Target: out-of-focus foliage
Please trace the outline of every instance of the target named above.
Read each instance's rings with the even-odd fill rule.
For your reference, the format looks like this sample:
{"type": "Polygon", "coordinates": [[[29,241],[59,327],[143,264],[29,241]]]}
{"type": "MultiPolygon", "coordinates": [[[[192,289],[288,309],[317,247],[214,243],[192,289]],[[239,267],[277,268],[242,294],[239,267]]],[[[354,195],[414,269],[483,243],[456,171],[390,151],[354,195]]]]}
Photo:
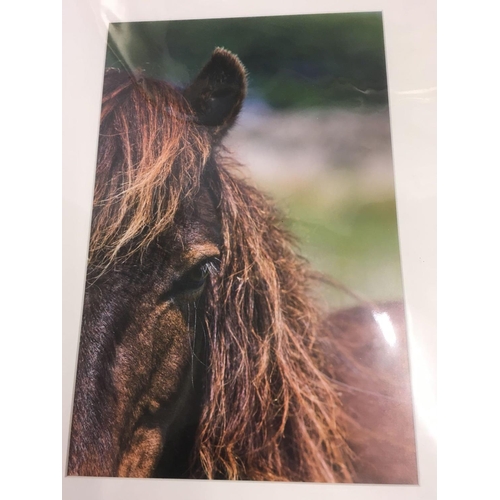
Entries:
{"type": "Polygon", "coordinates": [[[249,99],[264,100],[267,105],[277,109],[328,106],[356,106],[387,105],[387,88],[382,20],[381,13],[334,14],[152,22],[130,23],[117,23],[110,25],[107,66],[120,66],[132,70],[142,69],[151,76],[185,84],[195,77],[215,47],[222,46],[238,55],[248,70],[250,86],[249,99]]]}
{"type": "MultiPolygon", "coordinates": [[[[374,300],[389,300],[401,298],[403,293],[400,262],[395,200],[390,196],[383,200],[369,202],[365,199],[354,194],[350,200],[330,207],[327,200],[318,195],[317,186],[305,185],[302,190],[298,189],[281,204],[288,215],[287,222],[293,234],[297,236],[301,253],[307,257],[315,269],[347,285],[353,290],[374,300]]],[[[349,304],[348,297],[328,288],[323,291],[325,299],[329,295],[334,299],[333,303],[342,300],[349,304]]],[[[352,173],[354,184],[356,174],[352,173]]]]}

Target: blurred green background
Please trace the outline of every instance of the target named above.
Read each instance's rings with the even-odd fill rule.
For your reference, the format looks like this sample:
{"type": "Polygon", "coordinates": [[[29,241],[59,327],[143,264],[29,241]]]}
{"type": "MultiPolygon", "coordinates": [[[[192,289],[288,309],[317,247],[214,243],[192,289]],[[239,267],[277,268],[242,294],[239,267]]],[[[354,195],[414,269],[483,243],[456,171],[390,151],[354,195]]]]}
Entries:
{"type": "Polygon", "coordinates": [[[139,67],[149,75],[185,84],[194,78],[215,47],[221,46],[237,54],[244,63],[249,73],[251,97],[258,95],[274,108],[301,108],[311,106],[330,106],[334,103],[346,106],[387,104],[387,89],[382,21],[381,13],[348,13],[344,14],[288,16],[131,23],[115,23],[110,25],[107,66],[121,66],[135,70],[139,67]]]}
{"type": "MultiPolygon", "coordinates": [[[[382,16],[377,12],[293,16],[130,23],[110,24],[106,65],[136,71],[183,86],[190,82],[209,58],[214,47],[224,47],[238,55],[249,73],[249,92],[242,112],[226,143],[237,158],[248,167],[248,177],[276,200],[286,213],[288,226],[299,238],[301,251],[317,269],[328,274],[360,294],[375,300],[400,299],[402,293],[389,119],[382,16]]],[[[331,291],[323,291],[329,302],[342,307],[353,301],[347,295],[331,291]]]]}

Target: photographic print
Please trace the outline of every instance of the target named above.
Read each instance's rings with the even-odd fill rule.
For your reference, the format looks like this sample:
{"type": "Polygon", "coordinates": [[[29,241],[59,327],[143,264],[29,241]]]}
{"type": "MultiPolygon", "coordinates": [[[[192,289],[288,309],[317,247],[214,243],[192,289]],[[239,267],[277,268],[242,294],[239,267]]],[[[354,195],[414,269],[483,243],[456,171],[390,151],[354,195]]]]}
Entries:
{"type": "Polygon", "coordinates": [[[406,323],[398,235],[382,16],[381,12],[122,23],[109,24],[87,269],[67,469],[69,476],[86,476],[392,484],[418,484],[406,323]]]}

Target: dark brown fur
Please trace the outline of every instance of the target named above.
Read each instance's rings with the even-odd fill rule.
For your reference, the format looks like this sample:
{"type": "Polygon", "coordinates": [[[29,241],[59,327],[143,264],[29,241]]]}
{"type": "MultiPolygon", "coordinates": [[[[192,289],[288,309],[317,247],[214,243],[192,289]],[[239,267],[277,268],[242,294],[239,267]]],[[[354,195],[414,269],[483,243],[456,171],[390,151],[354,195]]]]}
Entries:
{"type": "Polygon", "coordinates": [[[165,83],[108,70],[105,79],[89,262],[68,471],[72,475],[147,476],[299,481],[416,483],[416,467],[403,312],[399,306],[389,308],[397,333],[396,349],[388,350],[370,306],[325,316],[312,299],[315,278],[305,261],[296,255],[293,238],[283,229],[282,216],[261,193],[233,174],[236,166],[219,142],[239,111],[245,92],[245,73],[236,57],[219,48],[195,81],[184,93],[165,83]],[[211,263],[204,285],[194,291],[191,278],[203,262],[211,263]]]}

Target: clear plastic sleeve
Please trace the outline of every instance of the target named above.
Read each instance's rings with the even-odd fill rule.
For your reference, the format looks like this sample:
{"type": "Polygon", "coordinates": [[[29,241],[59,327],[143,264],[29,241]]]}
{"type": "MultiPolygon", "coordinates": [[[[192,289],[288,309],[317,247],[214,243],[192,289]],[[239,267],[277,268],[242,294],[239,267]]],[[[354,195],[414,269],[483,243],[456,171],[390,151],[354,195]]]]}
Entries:
{"type": "Polygon", "coordinates": [[[328,2],[295,2],[285,11],[261,2],[236,6],[221,1],[188,3],[87,1],[64,6],[64,294],[63,478],[64,498],[213,497],[287,494],[296,499],[312,494],[319,498],[433,498],[436,486],[435,366],[436,291],[435,262],[435,3],[383,1],[337,2],[334,13],[328,2]]]}

